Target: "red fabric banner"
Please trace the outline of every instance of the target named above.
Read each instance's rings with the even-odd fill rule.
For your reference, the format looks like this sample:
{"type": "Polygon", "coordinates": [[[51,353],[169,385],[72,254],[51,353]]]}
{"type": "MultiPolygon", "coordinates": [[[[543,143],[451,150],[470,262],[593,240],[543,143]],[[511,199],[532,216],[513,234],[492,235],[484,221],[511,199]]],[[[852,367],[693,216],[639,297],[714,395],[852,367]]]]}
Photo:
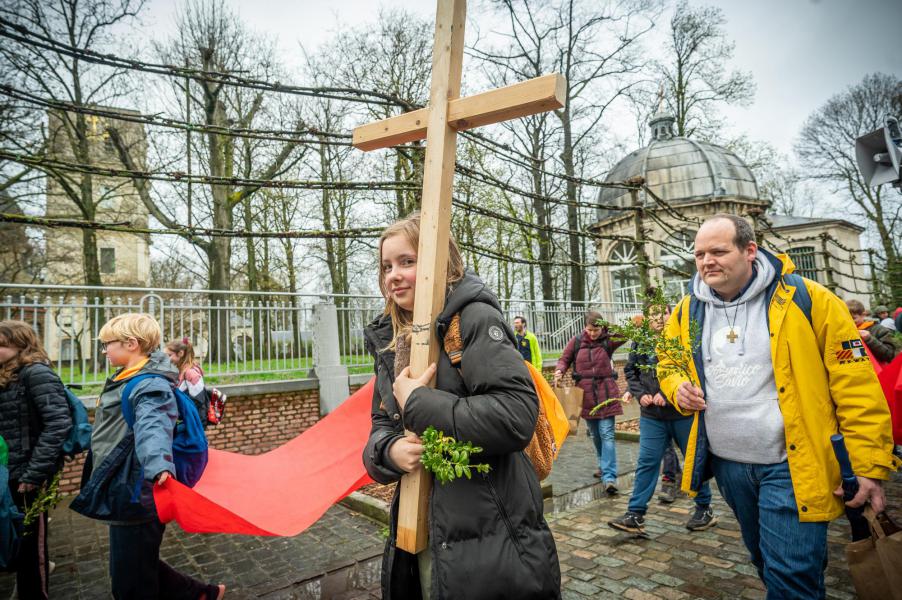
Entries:
{"type": "Polygon", "coordinates": [[[878,376],[889,405],[892,418],[893,432],[893,436],[895,444],[902,445],[902,354],[900,354],[890,363],[884,366],[878,376]]]}
{"type": "Polygon", "coordinates": [[[878,362],[865,344],[865,348],[881,385],[891,413],[893,439],[895,444],[902,445],[902,354],[897,355],[893,361],[889,363],[878,362]]]}
{"type": "Polygon", "coordinates": [[[371,406],[374,384],[372,380],[348,398],[341,406],[290,442],[264,454],[252,456],[210,449],[208,465],[195,488],[189,488],[171,478],[162,486],[155,487],[154,496],[160,520],[164,522],[176,521],[188,533],[225,533],[274,536],[293,536],[299,534],[321,517],[331,505],[363,485],[372,482],[364,469],[362,455],[371,427],[371,406]]]}

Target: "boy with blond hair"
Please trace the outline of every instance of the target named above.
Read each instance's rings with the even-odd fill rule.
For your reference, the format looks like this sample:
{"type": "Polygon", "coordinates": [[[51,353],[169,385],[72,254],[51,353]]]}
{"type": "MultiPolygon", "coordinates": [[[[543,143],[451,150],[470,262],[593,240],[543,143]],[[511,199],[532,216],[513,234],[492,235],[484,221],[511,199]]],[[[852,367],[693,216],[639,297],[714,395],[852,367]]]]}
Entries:
{"type": "Polygon", "coordinates": [[[172,387],[179,374],[165,353],[159,351],[161,336],[160,326],[150,315],[130,313],[114,317],[101,328],[98,338],[111,365],[119,368],[106,383],[97,403],[90,452],[85,465],[80,494],[70,507],[85,516],[109,522],[110,570],[113,597],[117,600],[148,599],[220,600],[226,587],[205,584],[175,570],[158,557],[165,527],[158,519],[153,499],[153,484],[160,485],[175,474],[172,446],[173,432],[178,416],[177,402],[172,387]],[[130,428],[122,412],[123,392],[130,379],[145,374],[157,375],[137,382],[127,400],[134,416],[134,426],[130,428]]]}

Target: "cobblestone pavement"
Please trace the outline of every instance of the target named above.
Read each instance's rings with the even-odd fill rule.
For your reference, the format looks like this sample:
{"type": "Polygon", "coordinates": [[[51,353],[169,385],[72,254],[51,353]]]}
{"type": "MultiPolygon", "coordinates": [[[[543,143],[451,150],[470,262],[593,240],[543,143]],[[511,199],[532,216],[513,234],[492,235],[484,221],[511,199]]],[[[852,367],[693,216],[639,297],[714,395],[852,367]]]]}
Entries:
{"type": "MultiPolygon", "coordinates": [[[[623,493],[614,499],[604,499],[547,517],[555,535],[561,566],[564,599],[603,598],[628,598],[633,600],[695,598],[764,598],[764,591],[741,540],[738,525],[718,492],[714,492],[713,505],[719,520],[718,525],[702,532],[689,532],[684,525],[694,504],[685,496],[669,507],[651,502],[646,518],[647,539],[615,531],[606,525],[607,521],[625,512],[629,496],[623,493]]],[[[856,598],[843,556],[848,534],[848,522],[842,517],[832,524],[829,531],[829,561],[826,578],[828,598],[845,599],[856,598]]],[[[902,476],[887,486],[889,511],[897,520],[902,519],[902,476]]]]}
{"type": "MultiPolygon", "coordinates": [[[[621,493],[616,499],[597,498],[598,480],[590,476],[596,467],[592,445],[582,430],[566,443],[551,477],[555,495],[549,521],[556,538],[560,557],[565,598],[762,598],[764,593],[740,540],[738,526],[717,492],[713,498],[720,525],[705,532],[690,533],[683,527],[693,504],[685,497],[670,507],[652,503],[647,516],[648,539],[637,538],[608,529],[606,523],[626,510],[638,443],[617,440],[621,493]]],[[[378,598],[378,579],[383,542],[383,526],[337,505],[307,531],[293,538],[186,534],[173,524],[164,538],[162,557],[175,567],[201,579],[226,583],[230,599],[268,598],[273,600],[334,598],[342,600],[378,598]]],[[[107,527],[74,514],[63,504],[53,512],[50,528],[51,557],[57,567],[51,578],[52,597],[76,600],[108,598],[107,527]]],[[[828,597],[852,598],[851,586],[844,563],[845,519],[831,526],[828,597]]],[[[902,518],[902,478],[888,486],[891,512],[902,518]]],[[[14,578],[0,574],[0,600],[10,598],[14,578]]]]}
{"type": "MultiPolygon", "coordinates": [[[[560,457],[555,462],[551,473],[546,481],[551,483],[554,494],[558,496],[599,483],[599,479],[593,477],[593,473],[598,469],[598,465],[593,443],[586,433],[585,421],[581,421],[577,433],[567,438],[562,447],[560,457]]],[[[617,440],[618,481],[622,488],[632,485],[632,474],[635,470],[638,453],[638,444],[633,442],[617,440]]]]}
{"type": "MultiPolygon", "coordinates": [[[[273,599],[339,597],[339,592],[322,594],[323,587],[344,588],[346,578],[356,579],[357,587],[366,587],[379,579],[379,564],[373,562],[374,557],[381,557],[384,541],[382,526],[337,504],[303,534],[290,538],[187,534],[174,525],[168,526],[160,556],[174,567],[201,580],[226,584],[229,590],[228,599],[269,598],[273,599]],[[342,581],[337,582],[323,575],[338,573],[342,581]]],[[[69,600],[92,600],[110,597],[107,571],[108,549],[108,529],[104,524],[87,519],[60,505],[52,514],[50,526],[50,554],[57,567],[51,577],[51,597],[69,600]]],[[[11,598],[14,576],[2,575],[0,579],[0,599],[11,598]]]]}

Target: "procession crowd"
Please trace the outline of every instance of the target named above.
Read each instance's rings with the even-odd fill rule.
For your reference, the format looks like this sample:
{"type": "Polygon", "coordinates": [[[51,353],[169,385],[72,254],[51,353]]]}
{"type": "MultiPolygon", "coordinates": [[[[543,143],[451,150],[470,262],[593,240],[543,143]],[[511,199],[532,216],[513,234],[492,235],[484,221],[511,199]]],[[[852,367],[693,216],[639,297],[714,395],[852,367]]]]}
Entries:
{"type": "MultiPolygon", "coordinates": [[[[902,465],[894,450],[889,409],[868,354],[887,364],[899,354],[902,308],[875,307],[870,313],[855,299],[845,303],[827,289],[794,273],[790,259],[758,247],[748,221],[725,213],[706,220],[695,238],[696,274],[689,294],[675,303],[648,305],[641,319],[663,338],[678,339],[691,357],[686,364],[670,353],[646,353],[632,340],[624,373],[628,391],[621,396],[612,357],[628,340],[605,327],[602,313],[587,312],[583,331],[570,340],[556,364],[553,379],[559,384],[568,372],[583,395],[581,413],[597,453],[599,478],[607,495],[619,494],[614,424],[624,402],[637,401],[641,408],[638,464],[627,512],[606,525],[628,534],[645,535],[646,516],[662,470],[660,501],[673,502],[682,489],[696,502],[685,528],[697,532],[717,525],[711,479],[739,523],[744,544],[770,598],[824,598],[828,524],[849,509],[869,505],[876,514],[886,508],[882,482],[902,465]],[[844,502],[840,471],[830,437],[842,433],[859,491],[844,502]],[[681,469],[674,445],[684,457],[681,469]]],[[[458,336],[460,351],[440,351],[436,362],[415,376],[410,368],[417,275],[419,216],[413,215],[386,228],[379,241],[378,285],[386,301],[384,313],[365,329],[366,344],[376,363],[371,429],[362,458],[371,479],[388,485],[422,466],[424,432],[430,426],[481,448],[488,471],[433,487],[429,497],[428,547],[415,555],[397,547],[398,493],[394,497],[382,569],[382,598],[561,598],[561,575],[554,538],[545,520],[539,478],[528,451],[545,419],[527,363],[541,371],[541,349],[525,318],[517,316],[510,328],[493,291],[465,265],[454,240],[449,241],[445,304],[435,323],[437,337],[458,336]]],[[[206,386],[189,339],[171,340],[160,353],[161,328],[149,314],[125,314],[112,318],[98,333],[102,351],[115,370],[97,399],[81,490],[70,507],[85,516],[109,522],[109,572],[113,598],[219,600],[226,587],[197,580],[170,567],[158,557],[165,526],[157,517],[152,489],[173,477],[191,486],[207,457],[186,448],[193,424],[217,423],[215,391],[206,386]]],[[[0,433],[8,482],[0,487],[0,567],[16,570],[18,598],[50,598],[47,511],[7,528],[40,500],[82,429],[75,401],[52,368],[35,330],[23,321],[0,321],[0,433]]]]}

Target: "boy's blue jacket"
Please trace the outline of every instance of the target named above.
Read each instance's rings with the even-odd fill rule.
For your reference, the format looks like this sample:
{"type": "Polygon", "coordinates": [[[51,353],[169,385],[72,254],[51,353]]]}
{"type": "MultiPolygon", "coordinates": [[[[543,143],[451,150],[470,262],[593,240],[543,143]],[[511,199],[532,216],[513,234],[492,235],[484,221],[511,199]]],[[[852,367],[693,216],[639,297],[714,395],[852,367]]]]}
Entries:
{"type": "Polygon", "coordinates": [[[164,353],[155,352],[141,369],[130,377],[115,382],[115,375],[107,380],[96,407],[91,449],[85,464],[80,493],[70,506],[73,510],[91,518],[117,522],[140,522],[156,518],[152,489],[154,478],[164,471],[175,472],[172,454],[172,437],[178,414],[177,403],[170,384],[177,381],[178,372],[164,353]],[[134,409],[135,425],[133,432],[127,425],[121,411],[121,396],[127,382],[134,376],[151,373],[165,376],[147,378],[137,384],[129,399],[134,409]]]}

